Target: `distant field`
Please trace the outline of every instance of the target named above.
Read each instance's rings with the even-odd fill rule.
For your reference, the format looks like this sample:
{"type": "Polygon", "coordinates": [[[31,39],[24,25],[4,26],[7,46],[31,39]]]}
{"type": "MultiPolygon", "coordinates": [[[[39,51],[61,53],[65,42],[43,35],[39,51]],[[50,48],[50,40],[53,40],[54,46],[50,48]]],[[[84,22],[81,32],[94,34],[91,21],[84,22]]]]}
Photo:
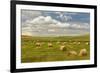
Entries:
{"type": "Polygon", "coordinates": [[[88,44],[89,45],[85,44],[90,42],[90,40],[89,35],[79,36],[71,36],[55,37],[40,37],[36,36],[38,37],[27,36],[23,35],[25,36],[22,36],[21,45],[21,61],[22,63],[33,62],[40,62],[55,61],[62,61],[77,60],[86,60],[90,58],[90,45],[88,44]],[[78,55],[81,49],[82,49],[85,48],[87,51],[88,52],[86,56],[80,56],[76,55],[74,56],[70,56],[69,57],[68,52],[72,50],[72,51],[76,51],[78,55]],[[65,46],[65,50],[61,51],[63,50],[60,50],[60,47],[63,45],[65,46]],[[52,43],[52,47],[48,47],[48,43],[52,43]],[[36,44],[37,42],[41,44],[42,45],[38,46],[36,44]]]}

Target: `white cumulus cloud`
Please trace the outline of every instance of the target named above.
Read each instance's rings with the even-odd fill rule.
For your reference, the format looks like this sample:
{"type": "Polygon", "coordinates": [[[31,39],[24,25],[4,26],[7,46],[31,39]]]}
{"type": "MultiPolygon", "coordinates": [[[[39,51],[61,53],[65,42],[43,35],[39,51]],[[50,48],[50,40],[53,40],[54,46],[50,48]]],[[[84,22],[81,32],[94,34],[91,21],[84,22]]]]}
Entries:
{"type": "Polygon", "coordinates": [[[89,24],[87,23],[77,24],[79,23],[72,23],[62,22],[52,18],[51,16],[38,16],[38,17],[31,19],[33,20],[29,20],[23,25],[26,27],[22,27],[22,34],[31,34],[29,35],[38,34],[47,34],[51,33],[49,34],[54,33],[52,34],[57,33],[54,35],[58,34],[62,34],[65,33],[63,34],[72,33],[70,32],[74,33],[71,31],[76,31],[74,29],[80,30],[78,29],[84,29],[83,32],[85,29],[89,29],[89,24]],[[69,32],[64,32],[67,31],[68,31],[69,28],[71,28],[69,32]]]}

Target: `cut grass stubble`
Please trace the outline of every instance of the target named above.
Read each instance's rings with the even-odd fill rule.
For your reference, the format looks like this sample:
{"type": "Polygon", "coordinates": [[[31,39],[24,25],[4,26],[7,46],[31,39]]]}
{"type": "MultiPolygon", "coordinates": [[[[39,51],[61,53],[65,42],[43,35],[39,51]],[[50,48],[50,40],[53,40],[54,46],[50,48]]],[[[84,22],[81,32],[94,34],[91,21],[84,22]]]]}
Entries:
{"type": "Polygon", "coordinates": [[[81,60],[89,60],[90,56],[90,45],[88,44],[89,45],[85,44],[88,42],[89,44],[89,36],[83,36],[71,37],[65,36],[67,37],[63,36],[65,37],[36,37],[26,36],[22,36],[21,47],[21,61],[22,63],[33,62],[47,62],[51,61],[49,62],[54,61],[66,61],[81,60]],[[83,49],[84,47],[87,51],[87,55],[85,56],[80,56],[78,55],[81,49],[83,49]],[[78,52],[77,53],[77,55],[75,56],[69,56],[68,53],[70,51],[72,51],[70,50],[78,52]],[[65,46],[65,50],[60,50],[60,46],[61,46],[63,45],[65,46]],[[41,44],[40,46],[36,46],[36,42],[42,43],[41,44]],[[48,43],[52,43],[52,47],[48,47],[48,43]],[[80,42],[80,44],[77,43],[80,42]],[[60,43],[57,43],[58,42],[60,43]]]}

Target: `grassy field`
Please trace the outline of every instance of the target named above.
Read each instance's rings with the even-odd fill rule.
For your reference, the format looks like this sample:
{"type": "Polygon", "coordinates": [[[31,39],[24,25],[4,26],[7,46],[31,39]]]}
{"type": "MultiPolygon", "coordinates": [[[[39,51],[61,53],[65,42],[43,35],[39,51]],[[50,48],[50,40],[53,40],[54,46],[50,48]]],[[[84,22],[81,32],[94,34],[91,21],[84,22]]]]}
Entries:
{"type": "Polygon", "coordinates": [[[79,36],[71,36],[55,37],[40,37],[36,36],[38,37],[27,36],[23,35],[25,36],[22,36],[21,47],[21,61],[22,63],[33,62],[40,62],[55,61],[62,61],[77,60],[86,60],[90,58],[90,45],[88,44],[89,45],[85,44],[88,42],[89,44],[90,40],[89,35],[79,36]],[[86,56],[78,56],[80,55],[70,56],[69,57],[68,52],[72,50],[72,51],[76,51],[78,55],[81,49],[85,48],[87,51],[88,52],[86,56]],[[61,51],[60,49],[60,45],[61,46],[64,45],[66,47],[65,50],[61,51]],[[38,42],[42,45],[38,47],[37,45],[36,47],[36,43],[38,42]],[[48,47],[48,43],[52,43],[52,47],[48,47]]]}

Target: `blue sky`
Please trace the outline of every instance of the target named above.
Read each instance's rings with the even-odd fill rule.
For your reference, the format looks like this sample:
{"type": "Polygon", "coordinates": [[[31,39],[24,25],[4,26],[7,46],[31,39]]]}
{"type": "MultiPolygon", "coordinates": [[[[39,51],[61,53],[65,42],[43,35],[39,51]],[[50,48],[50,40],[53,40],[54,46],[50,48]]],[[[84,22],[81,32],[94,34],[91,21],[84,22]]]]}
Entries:
{"type": "Polygon", "coordinates": [[[46,12],[42,11],[40,12],[42,12],[44,16],[50,16],[55,19],[58,20],[62,21],[63,23],[62,18],[59,17],[60,13],[64,16],[68,16],[72,18],[68,18],[70,19],[66,21],[65,19],[64,22],[82,22],[89,23],[90,21],[90,14],[88,13],[84,13],[80,12],[82,13],[78,12],[59,12],[61,13],[57,12],[59,13],[56,12],[56,13],[53,11],[44,11],[46,12]]]}
{"type": "Polygon", "coordinates": [[[58,11],[60,12],[54,11],[42,11],[26,10],[21,10],[21,14],[22,30],[22,34],[25,35],[30,35],[35,36],[36,34],[36,36],[40,35],[47,36],[53,36],[51,35],[56,36],[56,35],[59,36],[63,36],[65,35],[70,36],[74,36],[79,35],[88,34],[90,29],[90,13],[76,12],[68,12],[60,11],[62,12],[58,11]]]}

